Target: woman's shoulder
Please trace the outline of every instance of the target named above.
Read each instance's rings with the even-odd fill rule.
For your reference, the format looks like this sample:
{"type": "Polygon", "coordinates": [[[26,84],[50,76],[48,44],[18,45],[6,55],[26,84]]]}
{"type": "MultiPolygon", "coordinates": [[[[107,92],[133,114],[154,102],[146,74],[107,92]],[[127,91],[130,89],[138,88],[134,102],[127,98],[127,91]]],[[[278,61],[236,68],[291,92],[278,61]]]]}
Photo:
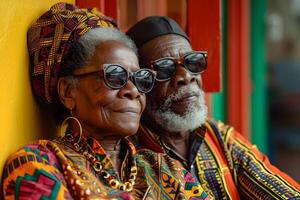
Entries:
{"type": "Polygon", "coordinates": [[[15,160],[15,164],[17,162],[16,158],[18,158],[23,157],[18,161],[22,162],[21,161],[25,162],[28,161],[33,161],[35,160],[40,161],[40,159],[47,160],[49,160],[49,154],[53,154],[53,152],[51,149],[52,146],[56,144],[52,141],[48,140],[37,140],[22,147],[8,157],[8,161],[15,160]]]}
{"type": "Polygon", "coordinates": [[[59,139],[54,140],[38,140],[28,144],[22,147],[8,157],[5,166],[6,168],[11,169],[17,168],[28,163],[31,163],[31,165],[50,165],[61,171],[61,166],[64,161],[68,160],[73,161],[73,157],[80,157],[72,148],[62,143],[61,143],[59,139]]]}
{"type": "Polygon", "coordinates": [[[3,194],[6,199],[17,199],[23,197],[30,199],[40,195],[40,196],[47,195],[45,196],[57,197],[67,199],[71,197],[66,188],[66,182],[62,170],[63,161],[60,157],[60,153],[62,156],[62,152],[58,144],[49,140],[38,140],[22,147],[10,156],[7,160],[3,170],[2,183],[3,194]]]}
{"type": "Polygon", "coordinates": [[[24,168],[22,167],[27,166],[34,164],[48,164],[54,166],[58,166],[58,161],[55,155],[55,150],[54,152],[52,147],[57,146],[53,141],[47,140],[37,140],[22,147],[15,152],[9,156],[6,162],[3,173],[4,178],[13,171],[18,168],[24,168]]]}

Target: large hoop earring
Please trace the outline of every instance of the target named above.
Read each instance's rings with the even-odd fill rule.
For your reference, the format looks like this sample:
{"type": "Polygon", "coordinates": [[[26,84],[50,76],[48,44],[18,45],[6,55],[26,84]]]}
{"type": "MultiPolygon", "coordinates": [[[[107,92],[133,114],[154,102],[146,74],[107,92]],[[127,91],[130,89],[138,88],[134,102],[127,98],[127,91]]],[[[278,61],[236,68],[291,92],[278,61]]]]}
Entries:
{"type": "Polygon", "coordinates": [[[69,142],[72,142],[76,148],[77,145],[78,147],[78,145],[82,138],[82,127],[80,121],[75,117],[71,116],[64,119],[64,121],[62,123],[60,128],[60,132],[61,136],[69,142]],[[65,134],[65,131],[63,127],[66,126],[67,126],[68,123],[66,123],[70,120],[74,120],[78,125],[79,129],[79,138],[74,144],[74,139],[75,139],[73,135],[69,134],[65,134]]]}

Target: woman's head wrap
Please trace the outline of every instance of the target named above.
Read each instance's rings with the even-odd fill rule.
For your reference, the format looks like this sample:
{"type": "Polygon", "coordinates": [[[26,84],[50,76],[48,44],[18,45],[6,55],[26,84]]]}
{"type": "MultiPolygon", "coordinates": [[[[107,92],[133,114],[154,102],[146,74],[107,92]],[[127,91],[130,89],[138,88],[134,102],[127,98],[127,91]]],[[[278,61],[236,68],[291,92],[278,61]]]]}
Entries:
{"type": "Polygon", "coordinates": [[[56,89],[61,63],[65,56],[67,55],[68,51],[74,42],[78,41],[79,38],[93,28],[102,27],[117,27],[115,21],[99,12],[95,9],[80,9],[71,4],[63,3],[58,3],[51,7],[50,10],[43,14],[30,28],[27,36],[29,53],[31,64],[31,69],[30,73],[33,91],[39,102],[49,104],[53,103],[53,98],[56,93],[56,89]]]}

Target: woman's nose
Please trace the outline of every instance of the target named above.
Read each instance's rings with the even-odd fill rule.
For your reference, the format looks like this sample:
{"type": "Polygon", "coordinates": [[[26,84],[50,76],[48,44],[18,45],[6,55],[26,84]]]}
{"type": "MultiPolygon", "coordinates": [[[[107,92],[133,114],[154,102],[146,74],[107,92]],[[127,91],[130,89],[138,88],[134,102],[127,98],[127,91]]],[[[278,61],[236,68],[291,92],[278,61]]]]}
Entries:
{"type": "Polygon", "coordinates": [[[129,81],[119,90],[119,95],[121,98],[125,98],[134,99],[140,98],[141,94],[140,93],[136,87],[131,80],[127,80],[129,81]]]}

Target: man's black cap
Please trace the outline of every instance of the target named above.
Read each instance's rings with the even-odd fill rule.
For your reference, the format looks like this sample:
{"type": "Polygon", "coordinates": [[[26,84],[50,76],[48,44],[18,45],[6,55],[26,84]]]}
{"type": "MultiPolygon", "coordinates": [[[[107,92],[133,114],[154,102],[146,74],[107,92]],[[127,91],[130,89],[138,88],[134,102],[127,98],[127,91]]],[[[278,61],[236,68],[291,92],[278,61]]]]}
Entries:
{"type": "Polygon", "coordinates": [[[127,32],[127,34],[136,44],[138,48],[142,47],[144,44],[153,39],[159,36],[161,36],[167,34],[176,34],[181,36],[185,38],[190,42],[190,41],[186,34],[174,20],[168,17],[158,16],[150,16],[152,17],[147,17],[143,19],[130,28],[127,32]]]}

